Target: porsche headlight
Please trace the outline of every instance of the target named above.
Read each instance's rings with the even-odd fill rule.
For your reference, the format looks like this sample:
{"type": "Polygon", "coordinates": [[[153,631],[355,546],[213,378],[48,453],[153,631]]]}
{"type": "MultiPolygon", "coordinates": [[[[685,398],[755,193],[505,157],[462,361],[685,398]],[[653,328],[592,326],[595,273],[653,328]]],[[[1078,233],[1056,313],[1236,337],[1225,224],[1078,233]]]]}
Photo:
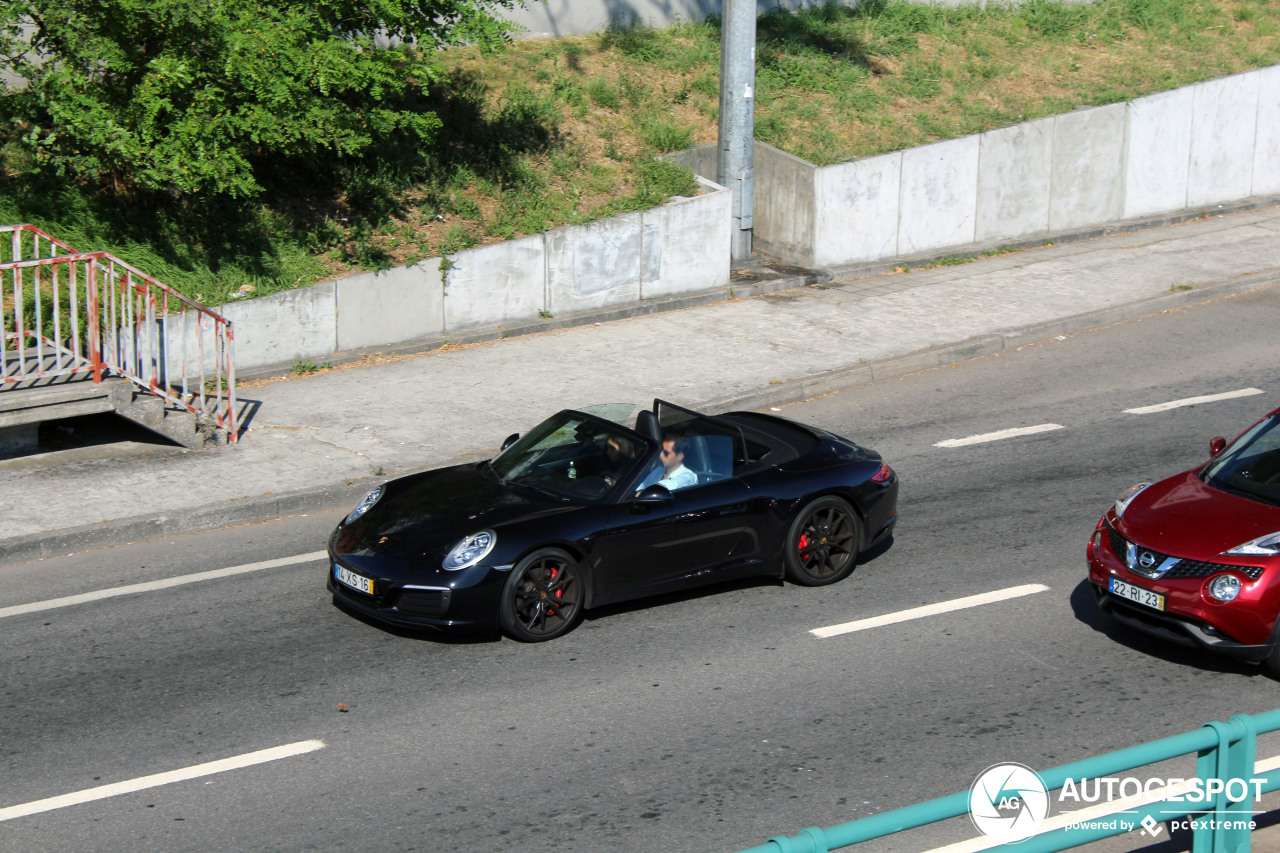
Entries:
{"type": "Polygon", "coordinates": [[[366,513],[370,508],[374,506],[383,495],[386,487],[380,485],[365,496],[347,516],[342,524],[346,525],[350,524],[366,513]]]}
{"type": "Polygon", "coordinates": [[[1262,556],[1274,556],[1280,553],[1280,531],[1241,544],[1225,552],[1226,554],[1237,555],[1262,556]]]}
{"type": "Polygon", "coordinates": [[[1135,497],[1153,484],[1148,483],[1139,483],[1125,490],[1115,502],[1114,507],[1115,514],[1117,518],[1122,517],[1125,510],[1135,497]]]}
{"type": "Polygon", "coordinates": [[[477,564],[490,553],[496,543],[496,534],[491,530],[484,530],[467,536],[454,546],[445,558],[442,564],[443,569],[453,571],[471,567],[477,564]]]}

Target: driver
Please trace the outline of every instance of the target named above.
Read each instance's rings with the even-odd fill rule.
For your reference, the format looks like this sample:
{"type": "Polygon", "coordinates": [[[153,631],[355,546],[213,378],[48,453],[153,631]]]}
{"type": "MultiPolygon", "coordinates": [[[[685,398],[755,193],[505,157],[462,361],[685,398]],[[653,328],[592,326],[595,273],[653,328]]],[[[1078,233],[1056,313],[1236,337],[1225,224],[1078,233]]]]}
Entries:
{"type": "Polygon", "coordinates": [[[660,459],[662,468],[661,479],[653,481],[654,476],[660,473],[656,470],[647,475],[640,488],[642,490],[650,485],[662,485],[671,491],[696,485],[697,477],[695,473],[683,465],[685,456],[686,442],[685,438],[669,433],[663,437],[660,459]]]}

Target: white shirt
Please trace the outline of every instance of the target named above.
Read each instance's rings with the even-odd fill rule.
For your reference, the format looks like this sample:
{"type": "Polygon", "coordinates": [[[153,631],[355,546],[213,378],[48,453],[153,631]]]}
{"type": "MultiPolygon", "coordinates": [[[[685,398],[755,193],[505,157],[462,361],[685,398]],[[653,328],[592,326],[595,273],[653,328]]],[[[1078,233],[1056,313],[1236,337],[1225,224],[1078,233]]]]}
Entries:
{"type": "Polygon", "coordinates": [[[657,485],[661,485],[672,491],[682,488],[692,486],[697,484],[697,475],[682,464],[671,472],[664,478],[658,481],[657,485]]]}

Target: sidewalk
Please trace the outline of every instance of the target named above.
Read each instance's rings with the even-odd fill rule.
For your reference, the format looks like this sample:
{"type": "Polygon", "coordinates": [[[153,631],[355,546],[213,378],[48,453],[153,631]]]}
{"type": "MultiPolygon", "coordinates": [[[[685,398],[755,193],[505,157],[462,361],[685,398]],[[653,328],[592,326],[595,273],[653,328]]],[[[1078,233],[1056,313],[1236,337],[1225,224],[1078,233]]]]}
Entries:
{"type": "Polygon", "coordinates": [[[0,545],[0,564],[349,504],[382,479],[467,458],[486,458],[509,433],[522,431],[561,408],[604,402],[650,402],[655,396],[705,411],[772,406],[1176,307],[1280,283],[1280,206],[1221,215],[1174,225],[1004,254],[954,266],[858,277],[836,270],[826,284],[689,308],[360,364],[304,376],[242,383],[240,397],[261,404],[238,445],[196,453],[164,448],[105,456],[71,451],[0,461],[0,482],[7,498],[0,545]]]}

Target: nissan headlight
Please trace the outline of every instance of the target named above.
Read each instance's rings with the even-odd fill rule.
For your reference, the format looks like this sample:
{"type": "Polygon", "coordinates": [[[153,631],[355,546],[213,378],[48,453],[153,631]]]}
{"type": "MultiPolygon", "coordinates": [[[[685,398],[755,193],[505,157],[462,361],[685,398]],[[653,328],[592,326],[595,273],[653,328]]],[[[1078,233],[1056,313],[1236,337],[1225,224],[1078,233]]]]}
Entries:
{"type": "Polygon", "coordinates": [[[496,544],[496,534],[491,530],[484,530],[464,537],[458,544],[453,547],[443,561],[442,566],[445,570],[456,571],[476,565],[488,555],[496,544]]]}
{"type": "Polygon", "coordinates": [[[1236,576],[1228,574],[1221,574],[1211,580],[1208,589],[1209,595],[1216,600],[1223,602],[1230,602],[1238,596],[1241,590],[1241,582],[1236,576]]]}
{"type": "Polygon", "coordinates": [[[1117,518],[1122,517],[1125,510],[1135,497],[1153,484],[1149,483],[1140,483],[1126,489],[1115,502],[1114,507],[1115,514],[1117,518]]]}
{"type": "Polygon", "coordinates": [[[1262,556],[1274,556],[1280,553],[1280,531],[1241,544],[1225,552],[1226,554],[1237,555],[1262,556]]]}
{"type": "Polygon", "coordinates": [[[350,524],[366,513],[370,508],[374,506],[383,495],[385,491],[385,486],[380,485],[365,496],[347,516],[342,524],[346,525],[350,524]]]}

